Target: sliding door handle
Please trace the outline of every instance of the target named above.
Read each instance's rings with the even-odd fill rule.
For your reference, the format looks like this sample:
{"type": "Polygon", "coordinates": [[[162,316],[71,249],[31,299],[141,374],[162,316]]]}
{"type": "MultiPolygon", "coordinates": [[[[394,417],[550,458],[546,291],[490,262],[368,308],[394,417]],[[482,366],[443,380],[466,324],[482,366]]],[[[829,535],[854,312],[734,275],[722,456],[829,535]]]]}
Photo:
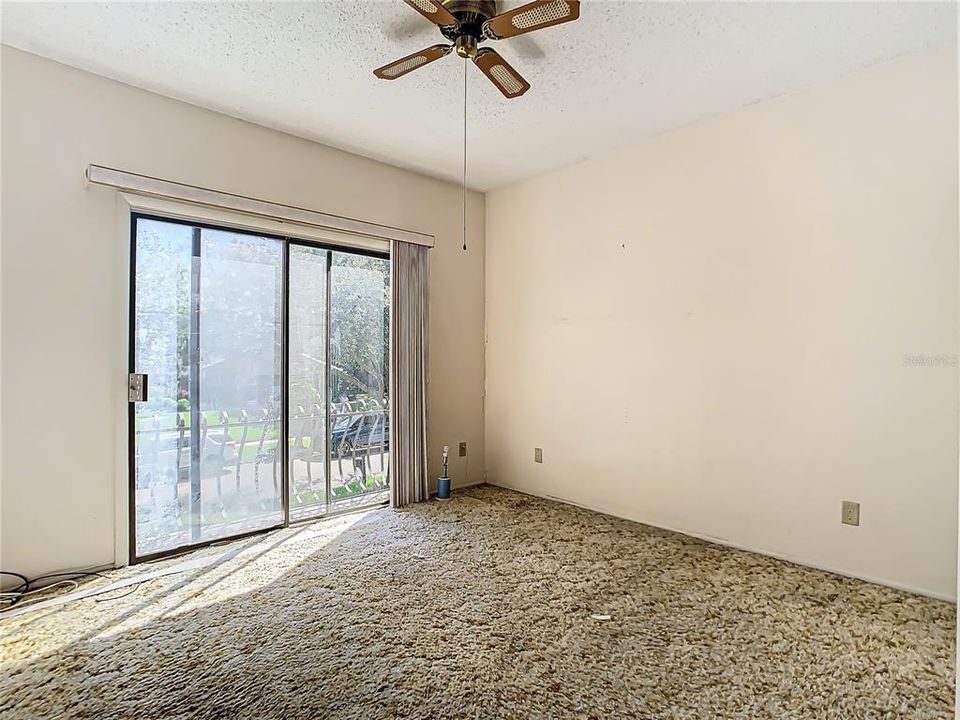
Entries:
{"type": "Polygon", "coordinates": [[[148,398],[148,378],[147,374],[130,373],[128,376],[128,402],[145,402],[148,398]]]}

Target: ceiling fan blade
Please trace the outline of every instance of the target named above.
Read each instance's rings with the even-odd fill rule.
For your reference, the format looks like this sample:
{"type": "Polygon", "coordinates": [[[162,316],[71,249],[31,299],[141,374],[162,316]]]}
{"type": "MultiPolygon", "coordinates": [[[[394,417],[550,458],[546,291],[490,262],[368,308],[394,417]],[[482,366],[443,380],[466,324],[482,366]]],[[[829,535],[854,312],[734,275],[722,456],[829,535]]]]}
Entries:
{"type": "Polygon", "coordinates": [[[374,70],[374,74],[381,79],[392,80],[397,78],[445,56],[451,52],[453,45],[438,44],[399,59],[374,70]]]}
{"type": "Polygon", "coordinates": [[[458,25],[458,21],[443,5],[439,0],[404,0],[404,2],[413,8],[431,22],[439,26],[454,26],[458,25]]]}
{"type": "Polygon", "coordinates": [[[517,97],[525,93],[530,87],[529,83],[515,70],[494,50],[488,48],[484,48],[479,50],[473,61],[476,65],[507,98],[517,97]]]}
{"type": "Polygon", "coordinates": [[[486,21],[483,25],[484,34],[491,39],[507,38],[578,19],[580,11],[580,0],[536,0],[515,9],[496,16],[486,21]]]}

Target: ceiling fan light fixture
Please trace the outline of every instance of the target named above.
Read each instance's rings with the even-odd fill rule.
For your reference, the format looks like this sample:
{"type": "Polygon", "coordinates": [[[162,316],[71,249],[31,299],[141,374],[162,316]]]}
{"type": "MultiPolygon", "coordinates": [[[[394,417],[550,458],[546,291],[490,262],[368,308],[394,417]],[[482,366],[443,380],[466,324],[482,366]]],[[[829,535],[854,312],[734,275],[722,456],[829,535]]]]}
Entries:
{"type": "Polygon", "coordinates": [[[467,35],[462,35],[456,38],[455,45],[457,54],[462,58],[467,59],[471,59],[475,57],[478,51],[478,40],[475,36],[467,35]]]}

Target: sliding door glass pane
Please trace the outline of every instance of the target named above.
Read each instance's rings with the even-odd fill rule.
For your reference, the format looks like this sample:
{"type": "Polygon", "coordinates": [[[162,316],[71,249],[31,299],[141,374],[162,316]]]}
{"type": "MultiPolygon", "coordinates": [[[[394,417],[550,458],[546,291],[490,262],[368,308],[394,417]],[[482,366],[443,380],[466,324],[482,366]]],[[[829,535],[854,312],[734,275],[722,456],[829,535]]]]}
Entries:
{"type": "Polygon", "coordinates": [[[200,541],[242,533],[283,523],[279,442],[282,399],[282,380],[283,246],[280,240],[206,229],[201,232],[199,299],[199,388],[200,430],[199,453],[193,453],[193,484],[200,487],[200,541]]]}
{"type": "Polygon", "coordinates": [[[136,222],[134,322],[134,371],[148,375],[148,401],[134,403],[134,511],[137,557],[280,524],[283,520],[278,451],[281,397],[282,242],[275,240],[138,217],[136,222]]]}
{"type": "Polygon", "coordinates": [[[288,332],[289,354],[289,443],[290,519],[295,520],[324,513],[327,505],[326,490],[327,465],[326,444],[327,380],[326,367],[326,336],[327,250],[293,244],[289,248],[289,328],[288,332]]]}
{"type": "Polygon", "coordinates": [[[331,501],[345,503],[365,494],[386,490],[389,459],[388,370],[389,366],[389,260],[345,253],[332,252],[330,301],[331,417],[331,501]]]}
{"type": "Polygon", "coordinates": [[[134,404],[134,513],[137,556],[153,553],[190,543],[189,503],[183,504],[180,485],[189,469],[183,447],[184,425],[178,408],[188,392],[188,337],[190,324],[192,263],[192,227],[141,219],[136,223],[135,254],[134,338],[135,372],[148,374],[148,401],[134,404]]]}

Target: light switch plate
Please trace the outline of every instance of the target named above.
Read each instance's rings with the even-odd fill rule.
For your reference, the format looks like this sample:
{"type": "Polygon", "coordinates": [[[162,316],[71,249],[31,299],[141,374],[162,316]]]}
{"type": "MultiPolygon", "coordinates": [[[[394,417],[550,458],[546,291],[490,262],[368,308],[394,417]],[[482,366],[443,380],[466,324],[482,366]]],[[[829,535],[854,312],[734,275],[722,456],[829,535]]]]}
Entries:
{"type": "Polygon", "coordinates": [[[842,516],[841,520],[843,524],[855,526],[859,526],[860,522],[860,503],[844,500],[846,501],[842,501],[842,516]]]}
{"type": "Polygon", "coordinates": [[[542,448],[535,448],[535,462],[538,463],[542,463],[543,459],[542,448]]]}
{"type": "Polygon", "coordinates": [[[459,442],[459,457],[465,457],[467,454],[467,442],[459,442]]]}

